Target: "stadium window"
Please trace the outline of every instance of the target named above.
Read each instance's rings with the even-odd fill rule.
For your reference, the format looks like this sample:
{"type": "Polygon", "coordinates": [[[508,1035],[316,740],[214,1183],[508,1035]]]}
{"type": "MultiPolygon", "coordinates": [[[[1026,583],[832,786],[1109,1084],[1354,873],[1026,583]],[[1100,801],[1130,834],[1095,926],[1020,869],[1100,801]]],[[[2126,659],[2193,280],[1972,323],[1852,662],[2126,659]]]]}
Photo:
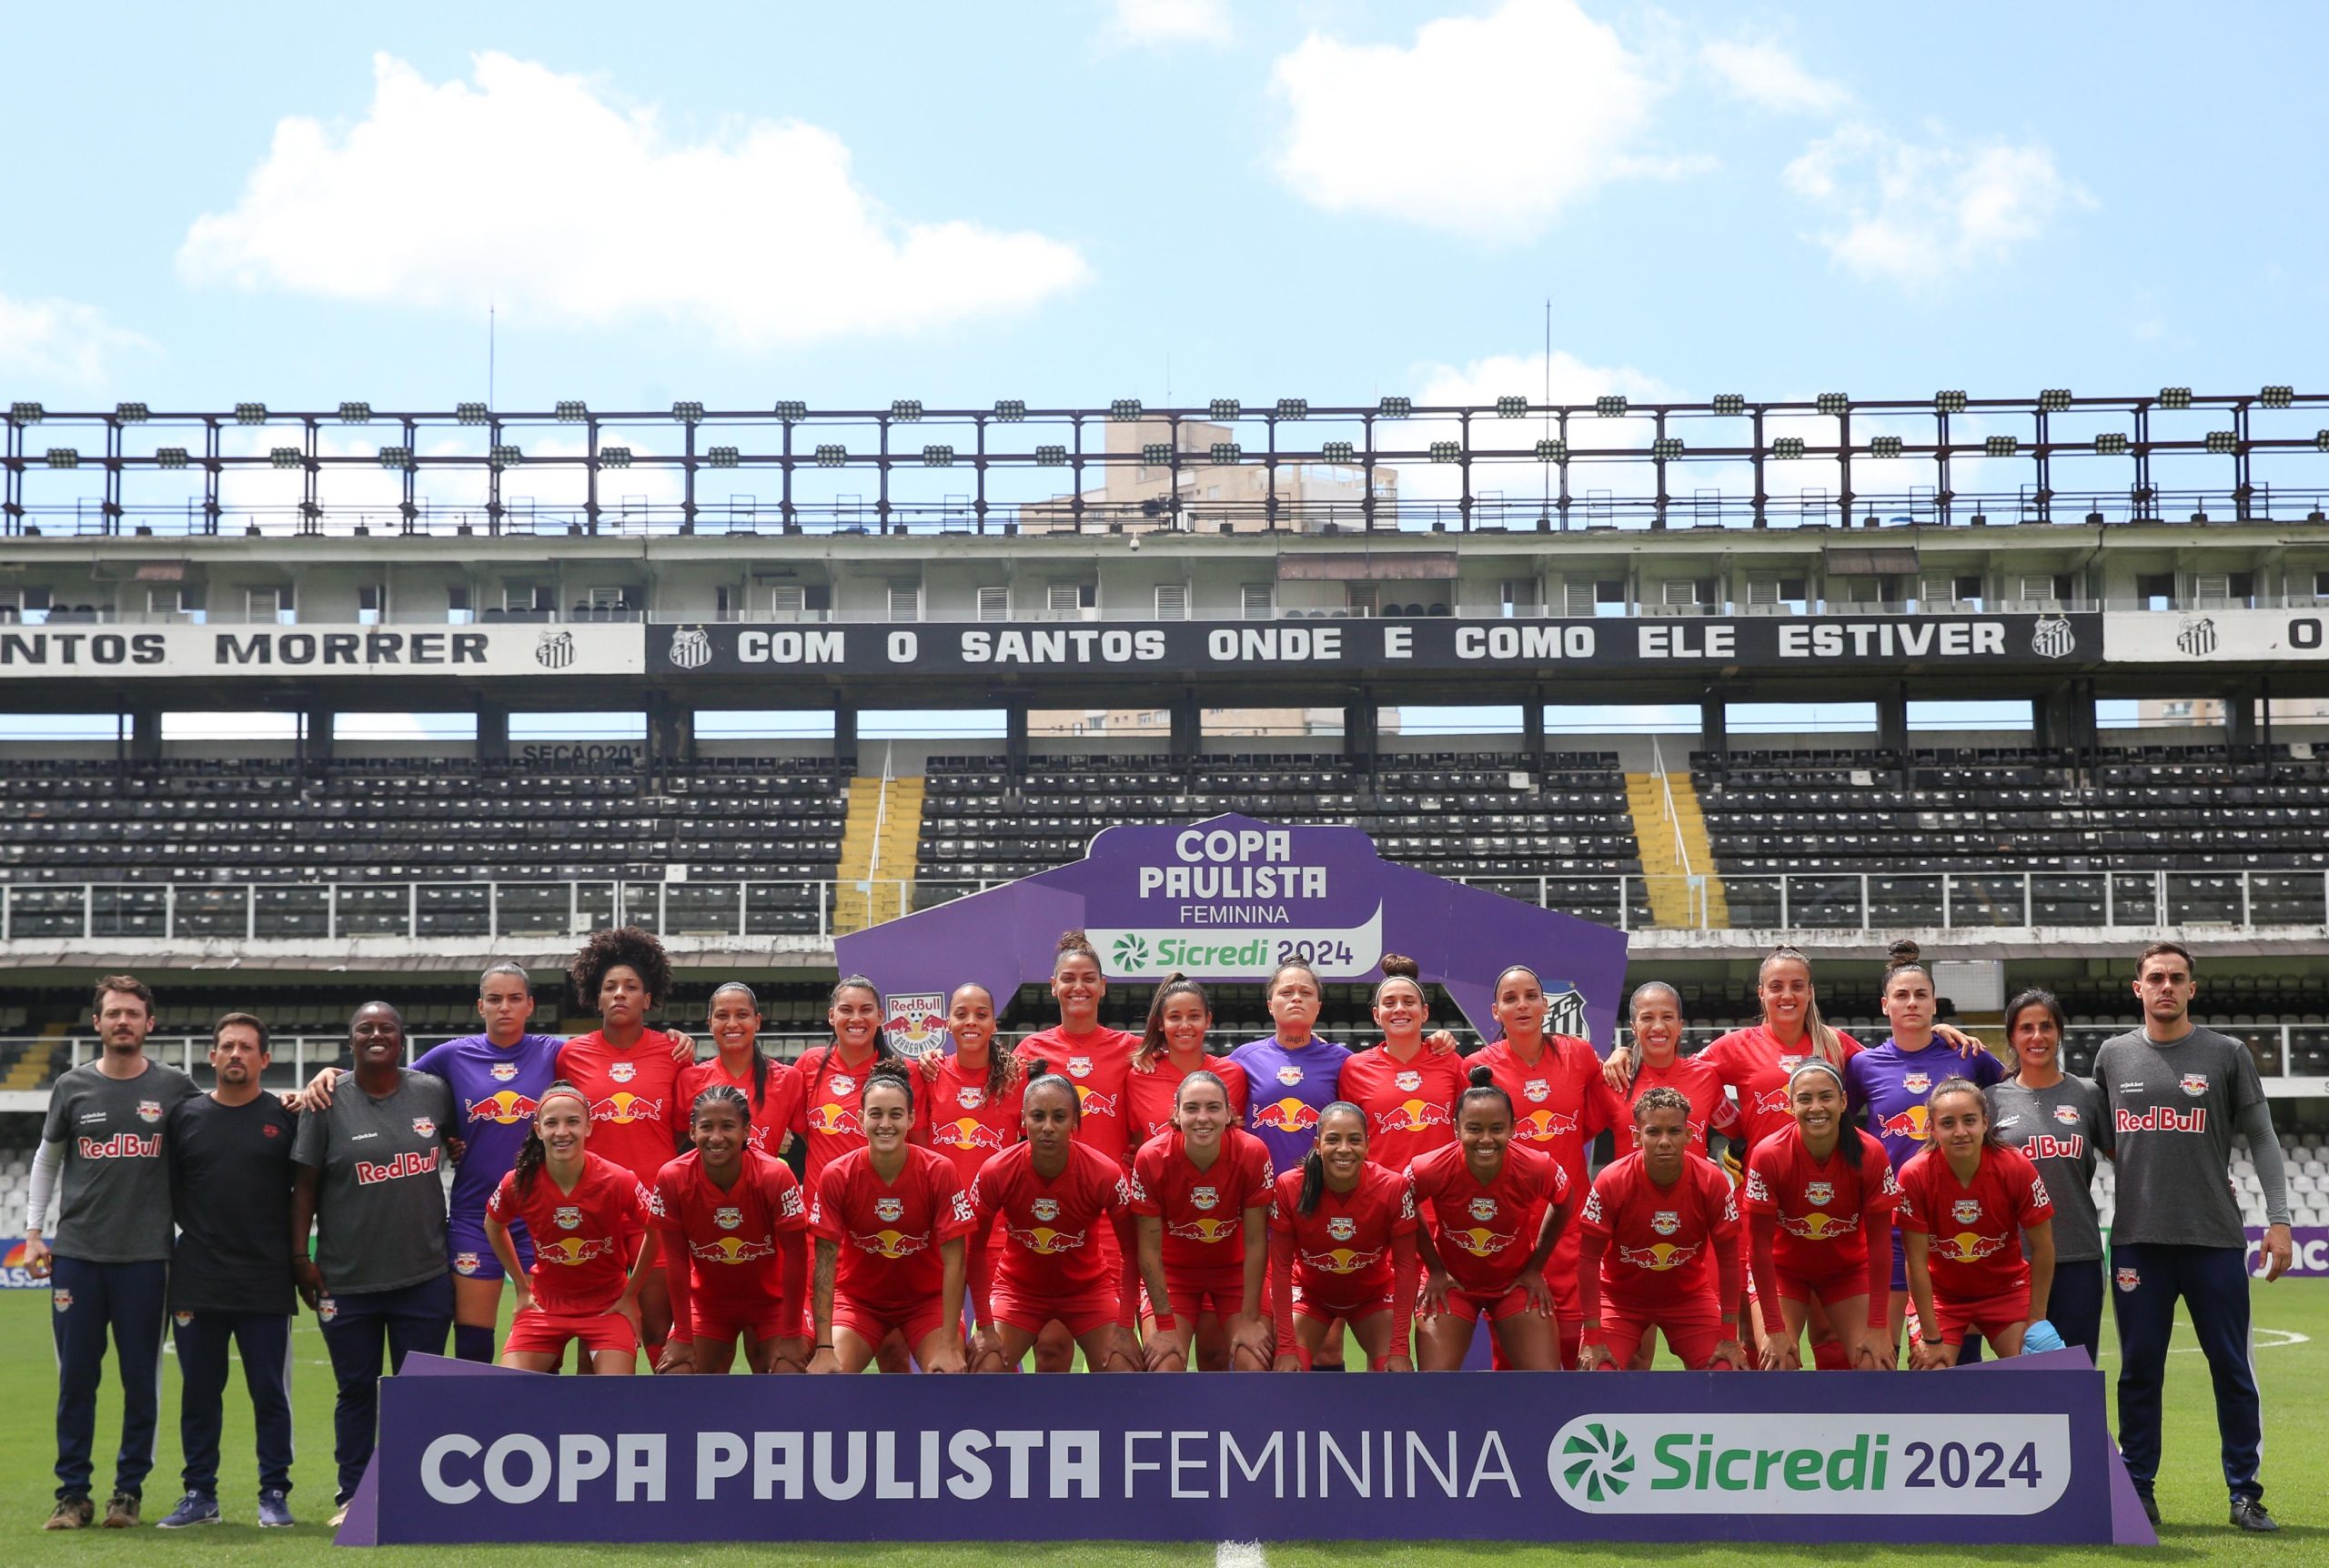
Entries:
{"type": "Polygon", "coordinates": [[[1626,585],[1622,579],[1610,580],[1597,580],[1593,585],[1594,612],[1597,617],[1625,617],[1628,612],[1626,585]]]}
{"type": "Polygon", "coordinates": [[[2135,583],[2135,596],[2142,607],[2147,610],[2161,611],[2172,609],[2174,604],[2174,576],[2171,573],[2138,574],[2135,583]]]}
{"type": "Polygon", "coordinates": [[[52,601],[51,590],[45,587],[24,586],[13,588],[0,588],[0,623],[38,625],[47,621],[52,601]]]}
{"type": "Polygon", "coordinates": [[[1274,584],[1244,584],[1241,590],[1243,618],[1250,619],[1271,619],[1275,612],[1274,584]]]}
{"type": "Polygon", "coordinates": [[[469,585],[455,584],[448,586],[447,596],[448,621],[451,624],[470,624],[474,618],[469,585]]]}
{"type": "Polygon", "coordinates": [[[1054,616],[1074,618],[1096,606],[1096,583],[1053,583],[1046,586],[1046,609],[1054,616]]]}
{"type": "Polygon", "coordinates": [[[2313,580],[2314,597],[2318,600],[2329,600],[2329,570],[2321,570],[2314,573],[2313,580]]]}
{"type": "Polygon", "coordinates": [[[1590,581],[1566,578],[1563,581],[1561,597],[1563,615],[1569,618],[1591,618],[1595,613],[1594,584],[1590,581]]]}
{"type": "Polygon", "coordinates": [[[780,620],[797,619],[803,618],[806,606],[806,594],[803,587],[797,585],[777,585],[771,589],[771,608],[772,617],[780,620]]]}
{"type": "Polygon", "coordinates": [[[715,588],[715,618],[721,622],[731,622],[738,619],[737,598],[737,590],[727,585],[717,585],[715,588]]]}
{"type": "Polygon", "coordinates": [[[1185,583],[1157,584],[1154,590],[1154,614],[1157,620],[1185,620],[1189,618],[1189,588],[1185,583]]]}
{"type": "Polygon", "coordinates": [[[888,618],[892,621],[919,621],[921,618],[921,586],[919,582],[908,583],[892,583],[887,589],[888,618]]]}
{"type": "Polygon", "coordinates": [[[264,587],[246,588],[246,621],[252,623],[290,624],[294,618],[289,587],[264,587]]]}
{"type": "Polygon", "coordinates": [[[1985,599],[1982,578],[1978,575],[1958,576],[1953,582],[1954,598],[1959,604],[1975,609],[1985,608],[1985,599]]]}
{"type": "Polygon", "coordinates": [[[503,609],[509,614],[521,616],[549,613],[554,606],[551,589],[529,580],[505,581],[503,594],[503,609]]]}
{"type": "Polygon", "coordinates": [[[980,621],[1007,621],[1010,617],[1010,588],[1006,586],[981,586],[976,589],[975,607],[975,618],[980,621]]]}
{"type": "Polygon", "coordinates": [[[383,617],[384,589],[379,584],[360,585],[358,591],[358,621],[359,625],[371,626],[379,624],[383,617]]]}
{"type": "Polygon", "coordinates": [[[1541,585],[1534,578],[1518,579],[1504,579],[1499,584],[1499,600],[1501,615],[1506,618],[1538,617],[1543,611],[1541,585]]]}

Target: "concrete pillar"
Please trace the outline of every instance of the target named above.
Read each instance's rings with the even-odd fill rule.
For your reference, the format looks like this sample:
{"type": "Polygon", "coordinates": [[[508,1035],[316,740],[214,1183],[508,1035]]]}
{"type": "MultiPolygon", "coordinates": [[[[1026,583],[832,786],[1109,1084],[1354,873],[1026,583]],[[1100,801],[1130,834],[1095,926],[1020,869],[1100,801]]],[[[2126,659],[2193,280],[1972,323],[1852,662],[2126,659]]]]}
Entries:
{"type": "Polygon", "coordinates": [[[163,711],[158,706],[140,706],[131,709],[131,722],[129,753],[130,760],[135,763],[156,762],[162,758],[162,729],[163,711]]]}
{"type": "Polygon", "coordinates": [[[477,712],[475,754],[479,761],[505,764],[509,759],[509,710],[502,708],[482,708],[477,712]]]}
{"type": "Polygon", "coordinates": [[[1908,734],[1908,701],[1904,686],[1896,686],[1893,689],[1880,696],[1875,704],[1879,749],[1896,758],[1904,759],[1909,748],[1908,734]]]}
{"type": "Polygon", "coordinates": [[[1006,762],[1009,771],[1015,775],[1023,775],[1028,769],[1030,758],[1030,710],[1025,701],[1013,701],[1005,705],[1006,730],[1006,762]]]}
{"type": "Polygon", "coordinates": [[[2226,742],[2229,749],[2235,756],[2252,755],[2259,745],[2258,702],[2254,691],[2246,689],[2224,697],[2226,742]]]}
{"type": "Polygon", "coordinates": [[[1709,759],[1719,763],[1728,760],[1727,703],[1718,692],[1709,691],[1702,697],[1699,749],[1709,759]]]}
{"type": "Polygon", "coordinates": [[[1529,770],[1541,777],[1545,769],[1547,755],[1546,730],[1543,695],[1541,691],[1532,691],[1523,705],[1522,718],[1524,750],[1529,770]]]}
{"type": "Polygon", "coordinates": [[[1174,699],[1170,706],[1171,751],[1175,758],[1194,758],[1201,755],[1203,743],[1202,709],[1195,692],[1184,691],[1174,699]]]}
{"type": "Polygon", "coordinates": [[[309,709],[305,714],[304,732],[300,746],[301,758],[308,763],[326,764],[333,759],[335,749],[336,717],[334,711],[309,709]]]}
{"type": "Polygon", "coordinates": [[[853,773],[858,759],[858,714],[855,708],[837,701],[832,709],[833,757],[844,769],[853,773]]]}
{"type": "Polygon", "coordinates": [[[1360,700],[1344,705],[1344,754],[1346,759],[1361,765],[1368,773],[1374,770],[1378,747],[1378,709],[1369,693],[1360,700]]]}
{"type": "Polygon", "coordinates": [[[695,757],[694,712],[682,699],[664,693],[649,693],[646,707],[647,751],[650,764],[693,762],[695,757]]]}
{"type": "Polygon", "coordinates": [[[2095,701],[2092,680],[2065,682],[2061,688],[2032,699],[2033,744],[2041,749],[2062,753],[2081,753],[2093,749],[2096,733],[2095,701]]]}

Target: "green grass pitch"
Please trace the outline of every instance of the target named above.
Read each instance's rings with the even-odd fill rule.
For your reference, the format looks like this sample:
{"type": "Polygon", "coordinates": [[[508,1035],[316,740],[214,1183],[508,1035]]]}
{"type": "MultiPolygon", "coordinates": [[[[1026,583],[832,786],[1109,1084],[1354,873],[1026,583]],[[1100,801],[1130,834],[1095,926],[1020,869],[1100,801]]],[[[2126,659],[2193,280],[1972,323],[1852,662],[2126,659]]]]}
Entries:
{"type": "MultiPolygon", "coordinates": [[[[247,1409],[237,1381],[229,1383],[221,1495],[228,1523],[165,1535],[151,1529],[48,1535],[38,1529],[52,1502],[54,1374],[46,1292],[0,1292],[0,1560],[14,1564],[306,1564],[328,1547],[332,1383],[313,1317],[302,1316],[295,1338],[295,1407],[299,1452],[292,1502],[302,1523],[293,1531],[261,1532],[252,1523],[256,1482],[247,1409]]],[[[2247,1537],[2226,1528],[2208,1375],[2186,1330],[2179,1329],[2167,1399],[2166,1465],[2157,1491],[2166,1520],[2158,1562],[2180,1564],[2329,1563],[2329,1281],[2291,1280],[2254,1287],[2258,1371],[2265,1399],[2267,1501],[2284,1527],[2274,1538],[2247,1537]]],[[[1604,1562],[1729,1564],[1749,1558],[1788,1563],[1800,1556],[1790,1547],[1533,1546],[1501,1543],[1357,1542],[1266,1545],[1267,1562],[1281,1568],[1391,1568],[1456,1563],[1507,1568],[1604,1562]]],[[[788,1546],[781,1549],[788,1564],[870,1563],[960,1568],[1211,1563],[1215,1545],[788,1546]]],[[[768,1561],[768,1546],[381,1548],[377,1559],[392,1563],[541,1565],[630,1562],[660,1564],[768,1561]]],[[[166,1514],[177,1497],[177,1377],[174,1360],[166,1364],[158,1465],[146,1493],[147,1519],[166,1514]]],[[[2124,1560],[2102,1550],[1985,1551],[1985,1561],[2069,1565],[2124,1560]]],[[[1937,1562],[1956,1554],[1946,1550],[1844,1548],[1825,1554],[1853,1565],[1937,1562]]],[[[97,1423],[101,1504],[119,1411],[110,1365],[97,1423]]],[[[2115,1364],[2106,1339],[2104,1370],[2115,1364]]]]}

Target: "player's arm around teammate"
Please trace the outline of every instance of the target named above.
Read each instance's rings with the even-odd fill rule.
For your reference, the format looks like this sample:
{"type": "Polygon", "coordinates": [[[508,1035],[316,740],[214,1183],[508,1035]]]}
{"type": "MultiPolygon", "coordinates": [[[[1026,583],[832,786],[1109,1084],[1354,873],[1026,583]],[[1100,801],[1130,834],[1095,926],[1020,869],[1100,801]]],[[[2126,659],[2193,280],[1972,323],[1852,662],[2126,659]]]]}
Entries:
{"type": "Polygon", "coordinates": [[[1317,1141],[1299,1169],[1276,1178],[1271,1222],[1271,1306],[1275,1325],[1275,1371],[1307,1370],[1325,1336],[1337,1321],[1346,1323],[1376,1371],[1412,1371],[1411,1333],[1419,1271],[1415,1204],[1404,1174],[1376,1163],[1370,1159],[1366,1114],[1355,1104],[1336,1101],[1320,1114],[1317,1141]]]}
{"type": "Polygon", "coordinates": [[[1261,1310],[1267,1262],[1267,1229],[1273,1171],[1261,1142],[1234,1127],[1226,1086],[1211,1070],[1196,1069],[1185,1075],[1175,1088],[1175,1128],[1147,1141],[1135,1157],[1134,1210],[1139,1264],[1150,1313],[1143,1339],[1145,1365],[1151,1371],[1184,1371],[1194,1345],[1203,1370],[1264,1370],[1271,1362],[1271,1336],[1261,1310]]]}

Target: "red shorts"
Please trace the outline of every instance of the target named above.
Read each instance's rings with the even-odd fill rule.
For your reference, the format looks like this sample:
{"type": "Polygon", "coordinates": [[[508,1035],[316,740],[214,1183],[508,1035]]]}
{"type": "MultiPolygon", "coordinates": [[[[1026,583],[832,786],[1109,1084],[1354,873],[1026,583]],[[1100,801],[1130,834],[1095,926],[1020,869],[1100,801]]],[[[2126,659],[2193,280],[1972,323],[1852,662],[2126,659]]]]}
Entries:
{"type": "Polygon", "coordinates": [[[630,1322],[618,1313],[558,1314],[538,1309],[515,1315],[502,1353],[560,1355],[569,1342],[579,1339],[590,1352],[610,1351],[636,1356],[640,1345],[630,1322]]]}
{"type": "Polygon", "coordinates": [[[1528,1310],[1530,1302],[1526,1286],[1517,1284],[1503,1293],[1450,1289],[1447,1297],[1449,1312],[1468,1322],[1484,1318],[1494,1323],[1528,1310]]]}
{"type": "Polygon", "coordinates": [[[784,1303],[765,1297],[731,1302],[698,1297],[691,1299],[692,1338],[712,1343],[732,1344],[741,1334],[750,1344],[769,1340],[803,1337],[806,1331],[800,1313],[784,1303]]]}
{"type": "Polygon", "coordinates": [[[1015,1327],[1030,1334],[1039,1334],[1047,1322],[1059,1321],[1079,1340],[1095,1331],[1119,1321],[1119,1299],[1114,1292],[1097,1292],[1063,1300],[1036,1301],[1019,1298],[1006,1287],[998,1287],[990,1297],[990,1309],[997,1323],[1015,1327]]]}
{"type": "MultiPolygon", "coordinates": [[[[1177,1317],[1190,1318],[1208,1311],[1225,1318],[1244,1310],[1244,1267],[1240,1265],[1185,1271],[1166,1271],[1166,1281],[1172,1312],[1177,1317]]],[[[1142,1316],[1154,1317],[1153,1305],[1144,1282],[1142,1287],[1142,1316]]]]}
{"type": "Polygon", "coordinates": [[[2030,1291],[2027,1285],[1984,1299],[1953,1301],[1934,1292],[1935,1312],[1939,1320],[1941,1343],[1961,1345],[1970,1327],[1988,1340],[1994,1342],[1997,1331],[2016,1323],[2027,1323],[2030,1320],[2030,1291]]]}
{"type": "Polygon", "coordinates": [[[1393,1307],[1395,1292],[1387,1284],[1377,1292],[1335,1291],[1333,1286],[1347,1286],[1348,1282],[1328,1278],[1306,1282],[1297,1280],[1293,1288],[1293,1307],[1296,1315],[1330,1322],[1338,1320],[1349,1322],[1359,1321],[1393,1307]]]}
{"type": "Polygon", "coordinates": [[[1602,1336],[1613,1357],[1608,1370],[1629,1369],[1647,1331],[1656,1328],[1685,1366],[1693,1371],[1708,1370],[1715,1348],[1724,1338],[1719,1315],[1711,1302],[1642,1311],[1612,1303],[1605,1295],[1602,1312],[1602,1336]]]}
{"type": "Polygon", "coordinates": [[[1777,1270],[1779,1292],[1782,1300],[1800,1302],[1815,1299],[1830,1308],[1840,1301],[1867,1294],[1867,1270],[1863,1261],[1837,1272],[1815,1279],[1796,1275],[1782,1267],[1777,1270]]]}
{"type": "Polygon", "coordinates": [[[862,1303],[835,1292],[832,1317],[835,1328],[846,1327],[877,1349],[893,1330],[901,1335],[909,1352],[915,1352],[943,1322],[940,1302],[933,1301],[919,1304],[905,1313],[882,1309],[882,1303],[862,1303]]]}

